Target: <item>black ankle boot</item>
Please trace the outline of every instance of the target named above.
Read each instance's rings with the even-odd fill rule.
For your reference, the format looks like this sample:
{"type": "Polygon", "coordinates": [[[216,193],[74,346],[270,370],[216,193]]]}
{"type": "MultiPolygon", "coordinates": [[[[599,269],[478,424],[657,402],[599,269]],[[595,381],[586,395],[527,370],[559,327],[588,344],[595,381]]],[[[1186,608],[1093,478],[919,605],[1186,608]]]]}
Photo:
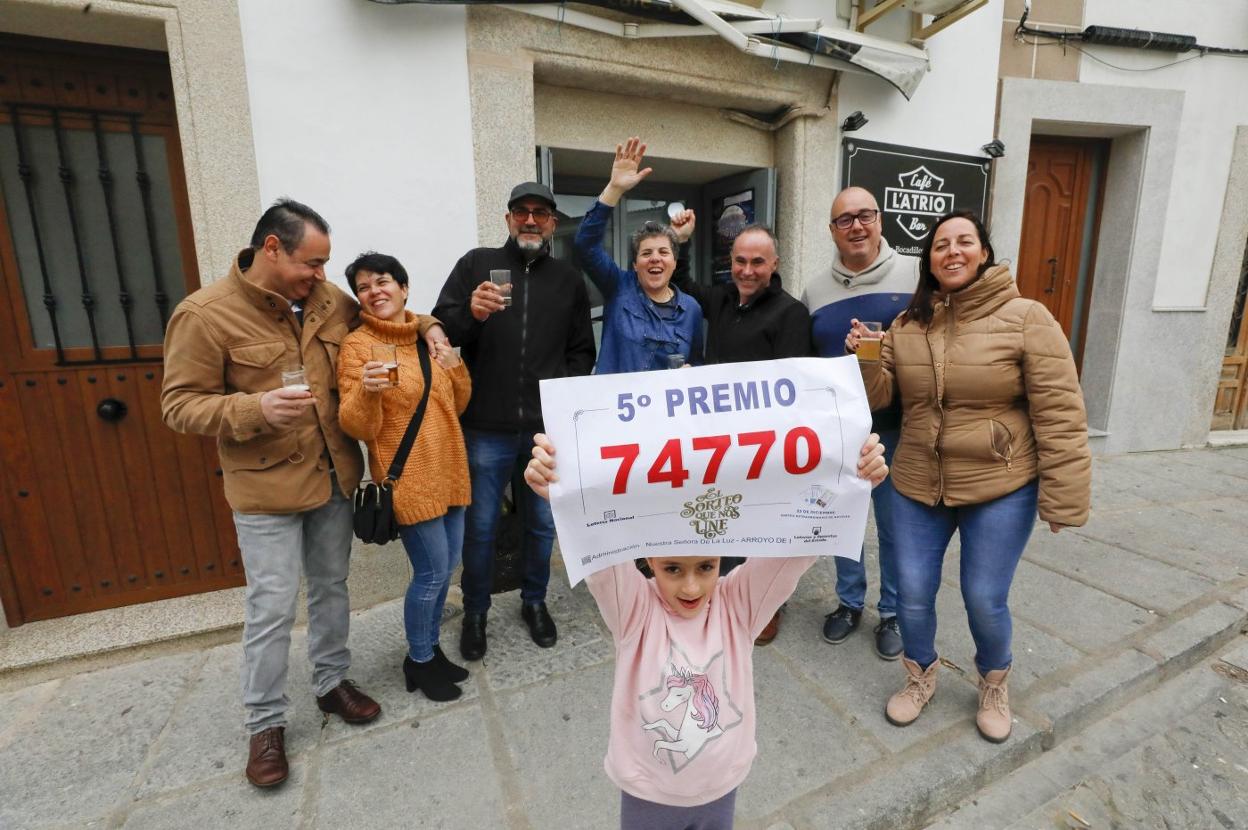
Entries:
{"type": "Polygon", "coordinates": [[[422,663],[411,660],[410,655],[404,658],[403,669],[407,691],[412,692],[419,688],[429,700],[442,702],[454,700],[461,696],[462,690],[457,686],[444,678],[438,670],[433,660],[422,663]]]}
{"type": "Polygon", "coordinates": [[[443,677],[453,683],[459,683],[468,679],[470,675],[469,671],[449,660],[439,645],[433,645],[433,664],[441,673],[443,677]]]}
{"type": "Polygon", "coordinates": [[[461,656],[466,660],[473,661],[482,659],[487,650],[486,631],[486,614],[465,614],[463,619],[461,632],[460,647],[461,656]]]}

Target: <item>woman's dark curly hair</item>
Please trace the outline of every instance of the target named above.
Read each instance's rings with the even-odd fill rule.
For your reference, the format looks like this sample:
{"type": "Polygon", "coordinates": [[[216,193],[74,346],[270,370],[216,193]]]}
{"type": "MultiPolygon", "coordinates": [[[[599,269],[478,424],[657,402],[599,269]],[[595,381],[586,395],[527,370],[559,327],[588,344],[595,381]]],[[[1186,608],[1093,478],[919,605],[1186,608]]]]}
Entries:
{"type": "Polygon", "coordinates": [[[933,297],[939,290],[939,284],[931,269],[931,254],[937,229],[946,222],[956,218],[967,219],[974,225],[981,245],[987,253],[987,257],[976,273],[976,279],[996,263],[987,228],[977,214],[968,210],[960,210],[950,212],[940,217],[933,226],[924,243],[920,258],[920,276],[918,286],[904,314],[907,321],[916,321],[925,326],[931,323],[933,315],[933,297]]]}

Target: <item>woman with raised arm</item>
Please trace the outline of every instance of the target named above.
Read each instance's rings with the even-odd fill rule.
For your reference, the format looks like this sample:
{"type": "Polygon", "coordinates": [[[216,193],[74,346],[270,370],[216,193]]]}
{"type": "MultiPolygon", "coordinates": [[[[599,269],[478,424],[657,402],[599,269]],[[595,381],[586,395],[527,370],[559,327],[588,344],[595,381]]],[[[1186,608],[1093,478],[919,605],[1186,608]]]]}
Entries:
{"type": "Polygon", "coordinates": [[[673,365],[673,355],[690,364],[701,364],[702,348],[701,340],[702,312],[697,302],[670,283],[681,239],[671,227],[654,222],[646,222],[630,235],[634,262],[633,269],[621,269],[604,248],[603,240],[612,212],[623,196],[651,173],[651,168],[640,168],[646,146],[635,136],[616,148],[610,180],[581,223],[573,241],[579,262],[605,299],[602,341],[595,373],[599,374],[666,369],[673,365]]]}

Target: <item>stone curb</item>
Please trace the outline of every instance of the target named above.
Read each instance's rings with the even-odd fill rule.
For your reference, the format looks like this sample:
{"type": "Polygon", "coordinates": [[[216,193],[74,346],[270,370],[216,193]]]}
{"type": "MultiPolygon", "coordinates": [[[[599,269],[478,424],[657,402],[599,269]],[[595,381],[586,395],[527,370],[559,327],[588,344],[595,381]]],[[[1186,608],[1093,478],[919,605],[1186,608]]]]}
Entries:
{"type": "MultiPolygon", "coordinates": [[[[817,792],[800,798],[758,825],[766,828],[787,820],[796,828],[885,830],[917,826],[943,811],[951,809],[980,789],[1034,760],[1174,676],[1192,667],[1237,636],[1248,615],[1225,603],[1215,602],[1148,636],[1140,645],[1089,667],[1059,687],[1026,698],[1017,705],[1014,733],[1006,744],[992,745],[981,738],[966,720],[897,757],[890,758],[882,774],[873,776],[866,769],[864,779],[851,783],[833,781],[817,792]],[[1019,713],[1038,725],[1038,729],[1019,719],[1019,713]],[[939,763],[932,762],[939,752],[939,763]]],[[[1248,664],[1247,646],[1234,652],[1233,658],[1248,664]]]]}
{"type": "Polygon", "coordinates": [[[1140,644],[1139,649],[1156,660],[1167,675],[1173,675],[1186,670],[1235,636],[1246,617],[1245,612],[1217,601],[1151,635],[1140,644]]]}
{"type": "Polygon", "coordinates": [[[1042,734],[1024,723],[1016,721],[1013,735],[1005,744],[993,745],[981,738],[968,721],[964,721],[929,741],[902,760],[891,758],[883,774],[867,778],[848,787],[835,781],[825,787],[826,793],[806,797],[783,810],[795,827],[825,830],[884,830],[916,826],[927,817],[951,808],[984,786],[1041,755],[1042,734]],[[932,751],[940,752],[940,764],[932,764],[932,751]]]}
{"type": "Polygon", "coordinates": [[[1124,702],[1140,694],[1160,678],[1158,663],[1147,655],[1135,649],[1129,649],[1077,675],[1061,686],[1025,700],[1025,709],[1043,719],[1044,749],[1049,750],[1094,721],[1099,719],[1124,702]]]}

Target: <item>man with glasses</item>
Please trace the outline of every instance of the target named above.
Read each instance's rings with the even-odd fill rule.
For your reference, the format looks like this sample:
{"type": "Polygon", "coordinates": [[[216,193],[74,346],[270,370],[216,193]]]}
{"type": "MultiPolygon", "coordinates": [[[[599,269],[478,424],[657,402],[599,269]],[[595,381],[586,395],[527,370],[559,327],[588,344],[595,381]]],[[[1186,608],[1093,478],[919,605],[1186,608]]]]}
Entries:
{"type": "MultiPolygon", "coordinates": [[[[594,363],[595,351],[587,289],[577,269],[550,256],[550,242],[558,223],[554,196],[546,186],[527,181],[512,189],[505,218],[510,237],[502,247],[472,249],[456,263],[441,292],[432,314],[442,322],[453,344],[462,346],[462,355],[473,377],[473,395],[461,418],[469,464],[473,499],[466,512],[461,583],[465,607],[459,651],[466,660],[480,660],[486,652],[486,616],[490,606],[495,545],[504,488],[529,461],[533,434],[543,430],[538,384],[541,379],[590,374],[594,363]]],[[[535,644],[548,649],[557,641],[557,630],[545,603],[555,529],[548,501],[520,492],[512,494],[524,511],[522,604],[521,615],[535,644]]]]}
{"type": "MultiPolygon", "coordinates": [[[[919,258],[897,253],[882,236],[882,218],[875,198],[864,188],[850,187],[839,193],[833,202],[829,227],[836,248],[830,271],[809,280],[801,299],[811,313],[813,338],[817,354],[828,357],[845,355],[845,339],[853,319],[882,322],[884,330],[906,308],[918,282],[919,258]]],[[[882,659],[897,660],[903,648],[896,620],[897,607],[896,576],[893,570],[893,539],[890,519],[891,479],[871,492],[877,528],[880,571],[879,623],[875,629],[875,651],[882,659]]],[[[836,557],[838,607],[824,619],[823,638],[834,645],[843,642],[858,628],[867,593],[867,577],[864,563],[836,557]]],[[[873,413],[872,431],[878,433],[885,448],[887,463],[891,463],[900,425],[900,406],[873,413]]]]}

